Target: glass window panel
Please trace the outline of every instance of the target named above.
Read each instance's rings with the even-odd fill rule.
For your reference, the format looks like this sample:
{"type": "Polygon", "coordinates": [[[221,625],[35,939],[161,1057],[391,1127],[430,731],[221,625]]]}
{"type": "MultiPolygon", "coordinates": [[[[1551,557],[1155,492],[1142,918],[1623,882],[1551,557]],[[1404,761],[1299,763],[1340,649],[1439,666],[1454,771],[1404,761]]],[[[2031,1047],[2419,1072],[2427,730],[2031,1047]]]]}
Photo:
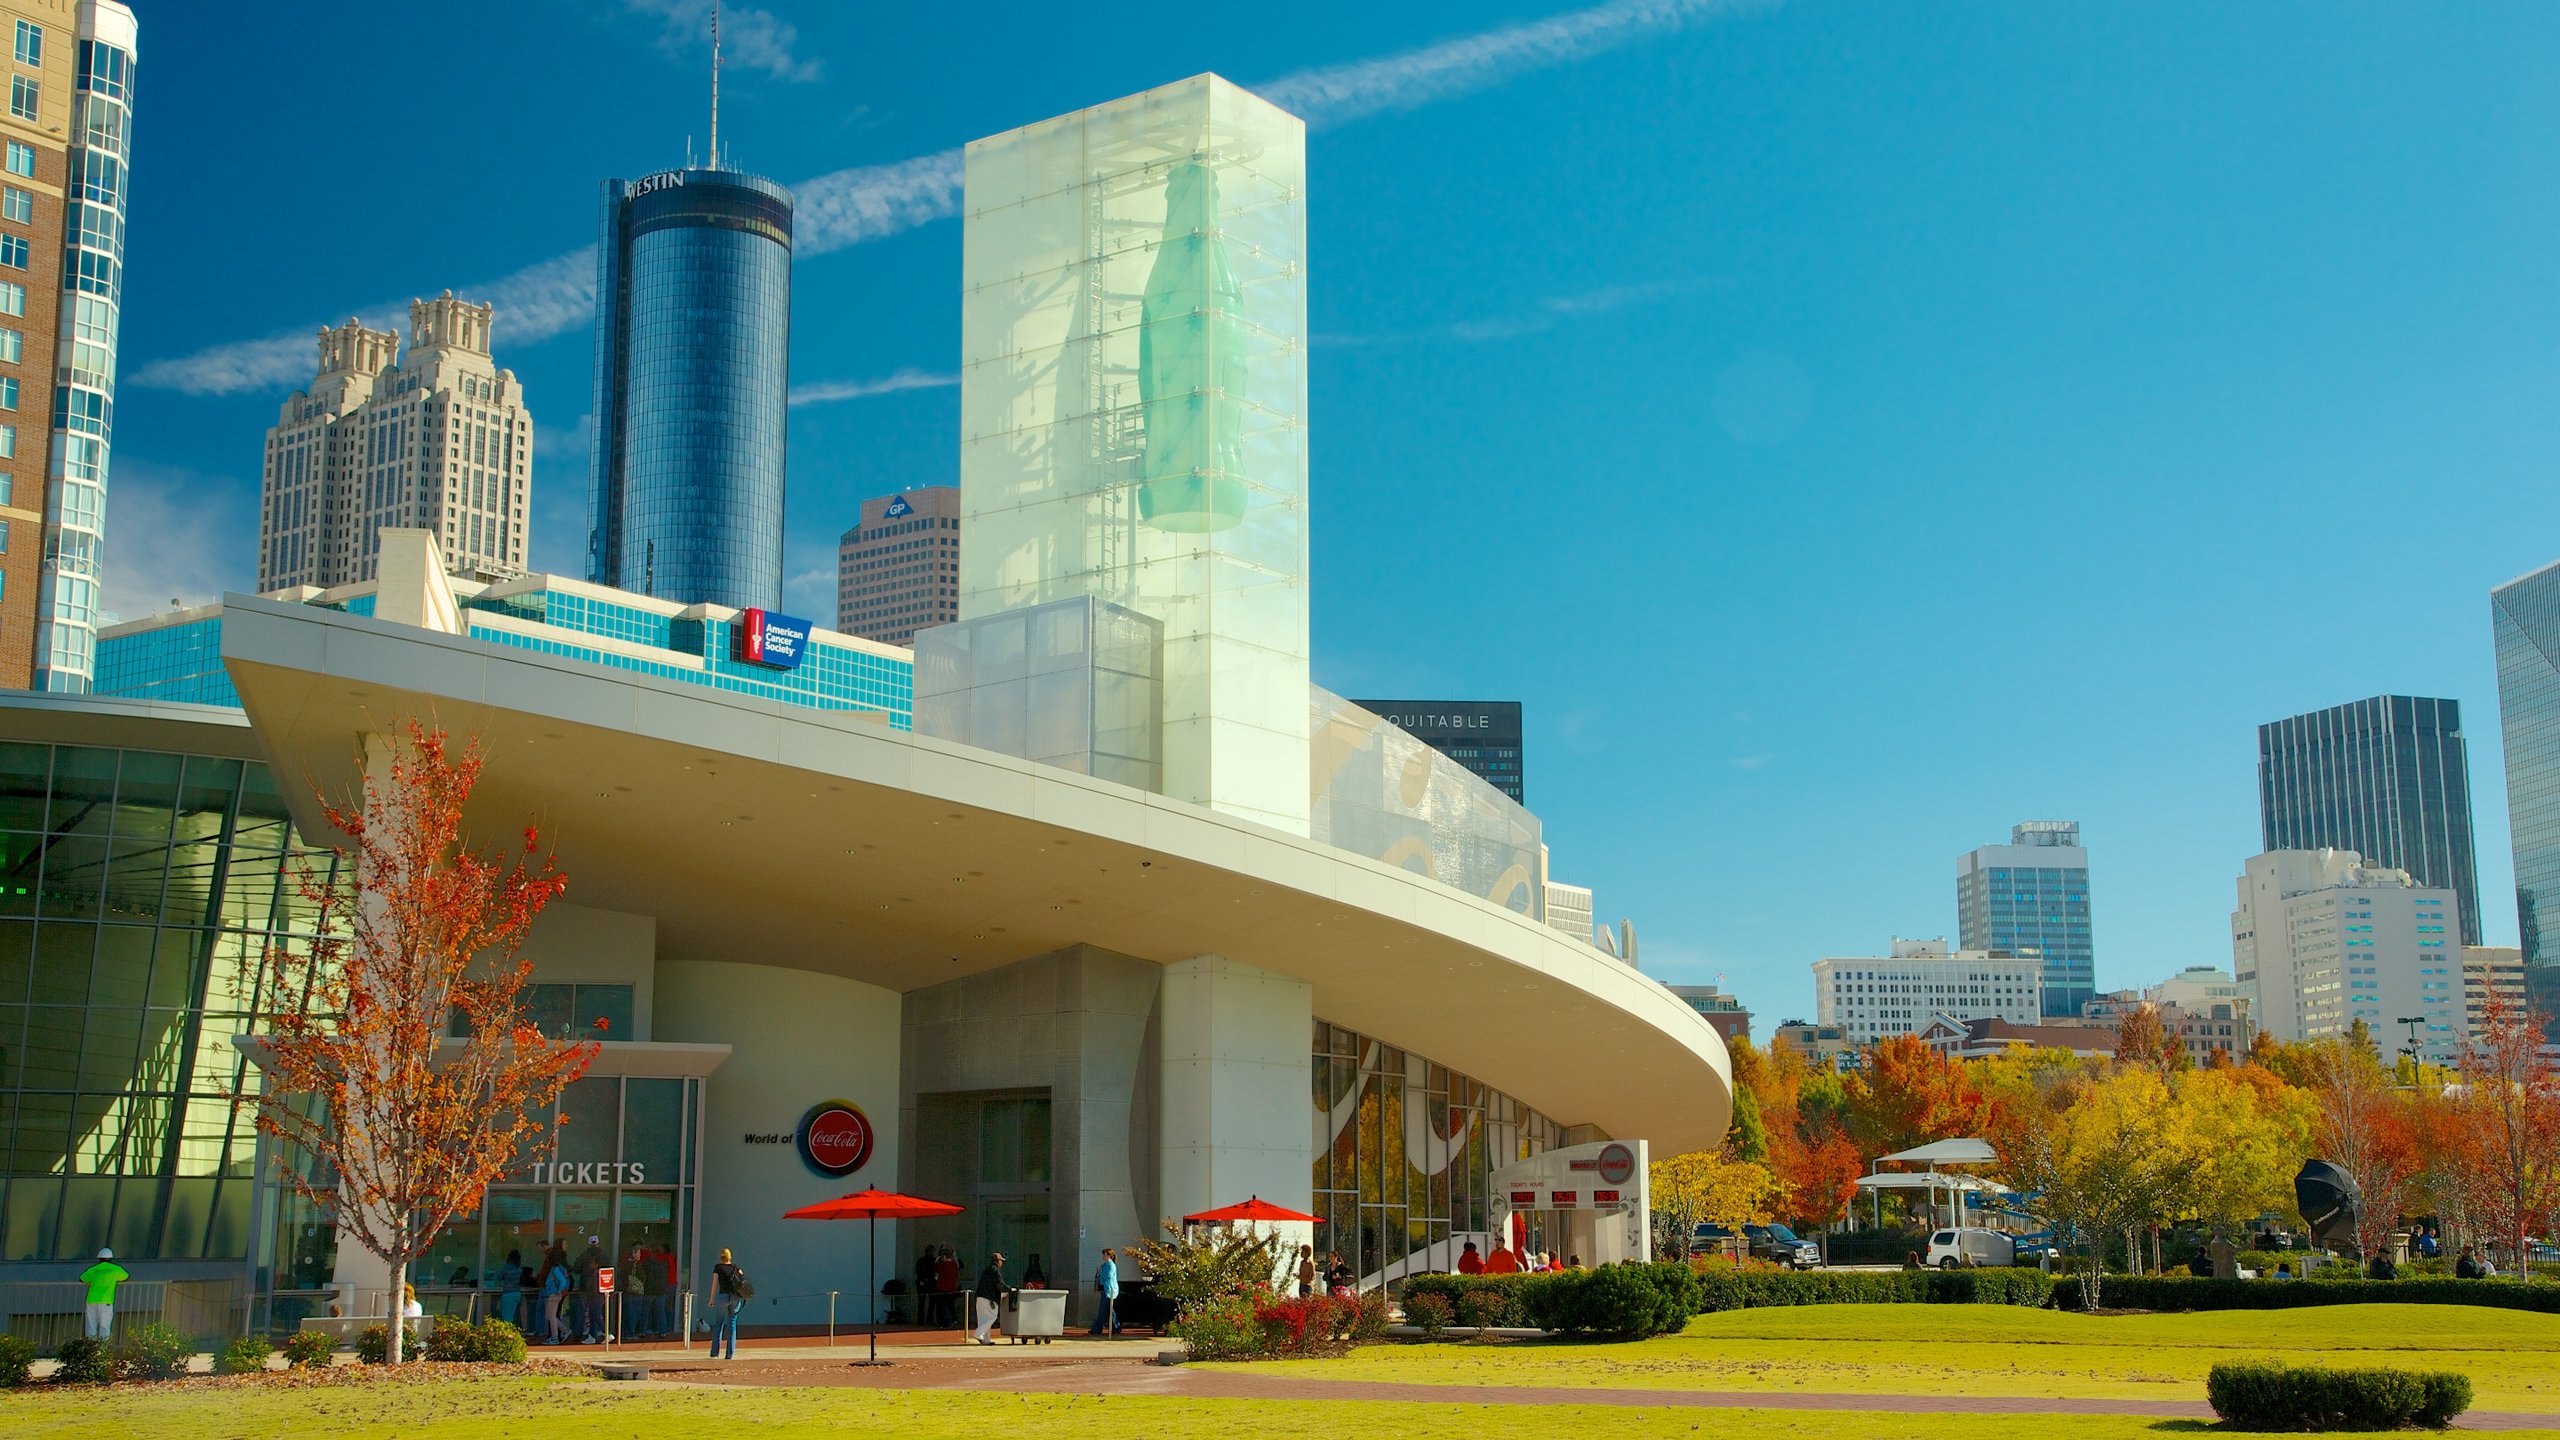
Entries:
{"type": "Polygon", "coordinates": [[[96,953],[92,968],[88,999],[94,1005],[139,1006],[148,995],[152,953],[156,932],[148,928],[126,925],[107,925],[99,927],[96,953]]]}
{"type": "Polygon", "coordinates": [[[476,1208],[467,1213],[454,1215],[438,1232],[413,1272],[413,1283],[422,1287],[474,1287],[478,1285],[481,1266],[481,1216],[476,1208]]]}
{"type": "Polygon", "coordinates": [[[110,1243],[118,1258],[157,1259],[161,1227],[158,1181],[145,1178],[124,1180],[118,1187],[110,1243]]]}
{"type": "Polygon", "coordinates": [[[207,1258],[246,1259],[249,1247],[249,1237],[253,1216],[254,1187],[241,1181],[229,1180],[220,1185],[203,1252],[207,1258]]]}
{"type": "Polygon", "coordinates": [[[159,1241],[158,1256],[164,1260],[206,1258],[205,1243],[218,1183],[210,1179],[177,1179],[167,1182],[168,1193],[159,1241]]]}
{"type": "Polygon", "coordinates": [[[154,932],[154,952],[147,1000],[155,1007],[183,1008],[194,1005],[200,999],[197,978],[203,960],[210,948],[210,933],[191,929],[165,929],[154,932]]]}
{"type": "Polygon", "coordinates": [[[45,845],[38,903],[40,915],[60,917],[91,917],[97,914],[107,868],[108,842],[103,836],[57,834],[45,845]]]}
{"type": "Polygon", "coordinates": [[[504,1263],[510,1251],[516,1253],[523,1264],[538,1266],[549,1237],[547,1216],[548,1192],[543,1190],[492,1189],[487,1196],[487,1255],[492,1263],[504,1263]]]}
{"type": "Polygon", "coordinates": [[[290,822],[289,812],[271,771],[264,765],[254,765],[245,769],[239,799],[239,815],[234,838],[236,848],[250,851],[279,852],[285,849],[290,822]]]}
{"type": "Polygon", "coordinates": [[[111,820],[117,753],[113,750],[79,746],[58,747],[46,828],[53,833],[105,833],[111,820]]]}
{"type": "Polygon", "coordinates": [[[29,993],[35,927],[30,920],[0,919],[0,1001],[15,1002],[25,1000],[29,993]]]}
{"type": "Polygon", "coordinates": [[[59,1178],[40,1172],[19,1175],[8,1183],[6,1224],[0,1226],[0,1254],[10,1261],[49,1260],[61,1196],[59,1178]]]}
{"type": "Polygon", "coordinates": [[[165,839],[170,833],[172,815],[177,803],[181,766],[180,756],[142,751],[124,751],[119,774],[115,833],[136,838],[165,839]]]}
{"type": "MultiPolygon", "coordinates": [[[[84,1007],[41,1006],[29,1008],[21,1084],[28,1091],[69,1092],[77,1087],[80,1045],[85,1023],[84,1007]]],[[[22,1171],[32,1168],[50,1172],[58,1167],[64,1136],[59,1132],[51,1136],[52,1153],[41,1164],[30,1166],[23,1147],[28,1123],[22,1111],[19,1158],[13,1168],[22,1171]]],[[[66,1121],[69,1101],[63,1100],[66,1121]]]]}
{"type": "Polygon", "coordinates": [[[632,1078],[626,1082],[622,1160],[641,1167],[640,1179],[650,1183],[672,1183],[680,1174],[680,1150],[684,1136],[683,1110],[685,1083],[682,1079],[632,1078]]]}
{"type": "Polygon", "coordinates": [[[0,745],[0,830],[42,831],[46,825],[46,805],[52,748],[45,745],[13,743],[0,745]]]}
{"type": "Polygon", "coordinates": [[[524,987],[519,1002],[527,1020],[546,1036],[566,1039],[572,1026],[574,1009],[573,987],[568,985],[538,984],[524,987]]]}
{"type": "Polygon", "coordinates": [[[92,1006],[87,1008],[79,1072],[82,1089],[94,1091],[120,1090],[136,1080],[136,1062],[144,1012],[133,1006],[92,1006]]]}
{"type": "Polygon", "coordinates": [[[579,1258],[586,1246],[594,1243],[600,1250],[606,1240],[611,1219],[612,1191],[605,1189],[563,1189],[554,1193],[554,1230],[573,1262],[579,1258]]]}
{"type": "Polygon", "coordinates": [[[36,926],[31,998],[35,1003],[84,1004],[89,994],[91,964],[97,937],[97,928],[86,924],[56,923],[36,926]]]}
{"type": "Polygon", "coordinates": [[[73,1177],[66,1180],[54,1251],[57,1257],[84,1256],[110,1244],[109,1229],[117,1181],[110,1178],[73,1177]]]}
{"type": "Polygon", "coordinates": [[[0,832],[0,915],[32,915],[35,910],[45,836],[31,832],[0,832]]]}
{"type": "MultiPolygon", "coordinates": [[[[6,1106],[8,1094],[18,1086],[20,1067],[24,1057],[24,1029],[26,1021],[26,1006],[13,1004],[0,1004],[0,1106],[6,1106]]],[[[5,1155],[8,1143],[8,1117],[0,1113],[0,1155],[5,1155]]]]}
{"type": "Polygon", "coordinates": [[[616,1077],[586,1077],[573,1082],[563,1092],[561,1109],[567,1121],[559,1130],[558,1161],[563,1164],[615,1161],[620,1121],[620,1079],[616,1077]]]}
{"type": "Polygon", "coordinates": [[[174,832],[181,838],[219,836],[226,825],[234,797],[239,788],[243,766],[241,760],[190,756],[185,760],[178,802],[178,818],[174,832]]]}
{"type": "Polygon", "coordinates": [[[605,1029],[599,1038],[621,1041],[637,1039],[632,1029],[635,986],[628,985],[581,984],[573,987],[573,1022],[576,1034],[581,1038],[593,1037],[597,1020],[605,1021],[605,1029]]]}
{"type": "Polygon", "coordinates": [[[110,840],[104,887],[103,908],[106,916],[147,923],[158,920],[162,912],[163,884],[170,855],[169,846],[161,842],[119,837],[110,840]]]}

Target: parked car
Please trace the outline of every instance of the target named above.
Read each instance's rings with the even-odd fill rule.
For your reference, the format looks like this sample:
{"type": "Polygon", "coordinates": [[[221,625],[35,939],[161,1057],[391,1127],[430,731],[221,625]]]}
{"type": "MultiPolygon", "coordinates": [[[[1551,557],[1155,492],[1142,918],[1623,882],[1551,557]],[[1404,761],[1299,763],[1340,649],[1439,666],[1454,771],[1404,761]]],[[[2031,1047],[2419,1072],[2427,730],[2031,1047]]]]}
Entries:
{"type": "Polygon", "coordinates": [[[1711,1222],[1701,1222],[1695,1227],[1691,1244],[1692,1254],[1724,1254],[1768,1261],[1798,1269],[1817,1267],[1823,1263],[1820,1247],[1814,1242],[1798,1236],[1785,1224],[1747,1224],[1738,1238],[1730,1228],[1711,1222]]]}
{"type": "Polygon", "coordinates": [[[2005,1233],[1978,1227],[1934,1231],[1923,1259],[1924,1265],[1947,1270],[1985,1266],[2009,1266],[2017,1263],[2015,1238],[2005,1233]]]}

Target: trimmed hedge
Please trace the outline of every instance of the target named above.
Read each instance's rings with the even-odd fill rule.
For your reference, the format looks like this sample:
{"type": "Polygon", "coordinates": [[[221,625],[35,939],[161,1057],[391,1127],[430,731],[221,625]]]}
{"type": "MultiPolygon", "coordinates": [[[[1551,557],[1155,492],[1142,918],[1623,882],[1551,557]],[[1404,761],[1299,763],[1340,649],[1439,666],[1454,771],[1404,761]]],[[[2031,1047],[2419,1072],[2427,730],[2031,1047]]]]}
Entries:
{"type": "MultiPolygon", "coordinates": [[[[2110,1308],[2173,1311],[2276,1309],[2360,1303],[2402,1303],[2471,1305],[2560,1314],[2560,1285],[2506,1279],[2369,1281],[2221,1280],[2176,1276],[2108,1276],[2100,1287],[2100,1303],[2110,1308]]],[[[2055,1282],[2051,1302],[2056,1309],[2080,1309],[2082,1280],[2073,1277],[2055,1282]]]]}
{"type": "Polygon", "coordinates": [[[1660,1262],[1529,1274],[1483,1275],[1423,1274],[1405,1279],[1399,1294],[1408,1316],[1428,1332],[1434,1328],[1426,1313],[1445,1326],[1451,1317],[1469,1323],[1524,1325],[1556,1333],[1580,1333],[1629,1339],[1674,1332],[1707,1306],[1696,1275],[1686,1262],[1660,1262]]]}
{"type": "Polygon", "coordinates": [[[1703,1294],[1702,1310],[1714,1311],[1775,1306],[1858,1303],[1993,1304],[2041,1307],[2053,1301],[2055,1279],[2033,1267],[1875,1272],[1825,1271],[1785,1272],[1712,1267],[1700,1276],[1703,1294]]]}
{"type": "Polygon", "coordinates": [[[2381,1368],[2337,1369],[2224,1362],[2211,1367],[2207,1384],[2209,1402],[2219,1419],[2236,1429],[2292,1431],[2392,1430],[2413,1424],[2442,1430],[2472,1402],[2470,1377],[2453,1372],[2420,1372],[2381,1368]]]}

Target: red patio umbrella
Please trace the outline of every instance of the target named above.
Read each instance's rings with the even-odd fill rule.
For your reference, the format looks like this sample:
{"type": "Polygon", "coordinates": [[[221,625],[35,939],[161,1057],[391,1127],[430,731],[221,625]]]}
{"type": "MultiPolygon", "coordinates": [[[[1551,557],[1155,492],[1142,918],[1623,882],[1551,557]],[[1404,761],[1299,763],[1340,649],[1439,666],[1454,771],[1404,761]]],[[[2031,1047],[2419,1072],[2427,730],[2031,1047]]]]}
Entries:
{"type": "Polygon", "coordinates": [[[1275,1222],[1317,1222],[1319,1218],[1260,1200],[1257,1195],[1246,1201],[1184,1216],[1184,1223],[1275,1222]]]}
{"type": "MultiPolygon", "coordinates": [[[[884,1215],[893,1219],[943,1216],[962,1213],[963,1206],[873,1188],[786,1212],[783,1218],[817,1220],[869,1219],[871,1242],[866,1251],[866,1284],[876,1279],[876,1221],[884,1215]]],[[[854,1363],[869,1366],[887,1364],[877,1358],[877,1293],[870,1300],[871,1314],[869,1354],[866,1360],[854,1363]]]]}

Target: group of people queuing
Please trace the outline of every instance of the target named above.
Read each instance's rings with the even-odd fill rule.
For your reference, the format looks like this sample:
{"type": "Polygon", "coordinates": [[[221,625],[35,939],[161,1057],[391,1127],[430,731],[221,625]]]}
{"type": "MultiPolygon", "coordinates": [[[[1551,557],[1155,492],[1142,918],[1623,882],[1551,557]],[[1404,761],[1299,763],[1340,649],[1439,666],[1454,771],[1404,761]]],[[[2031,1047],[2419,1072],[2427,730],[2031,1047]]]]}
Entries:
{"type": "Polygon", "coordinates": [[[1472,1240],[1465,1242],[1457,1264],[1457,1273],[1465,1274],[1541,1273],[1585,1268],[1579,1255],[1568,1254],[1561,1261],[1550,1251],[1513,1250],[1508,1242],[1497,1242],[1490,1255],[1480,1253],[1477,1244],[1472,1240]]]}
{"type": "MultiPolygon", "coordinates": [[[[520,1250],[510,1250],[491,1276],[495,1315],[522,1330],[530,1343],[560,1345],[675,1336],[683,1326],[682,1283],[673,1247],[636,1242],[618,1264],[603,1247],[599,1236],[590,1236],[573,1259],[564,1240],[555,1240],[529,1263],[520,1250]],[[613,1270],[611,1292],[605,1288],[605,1270],[613,1270]]],[[[453,1284],[468,1285],[468,1272],[457,1270],[453,1284]]]]}

